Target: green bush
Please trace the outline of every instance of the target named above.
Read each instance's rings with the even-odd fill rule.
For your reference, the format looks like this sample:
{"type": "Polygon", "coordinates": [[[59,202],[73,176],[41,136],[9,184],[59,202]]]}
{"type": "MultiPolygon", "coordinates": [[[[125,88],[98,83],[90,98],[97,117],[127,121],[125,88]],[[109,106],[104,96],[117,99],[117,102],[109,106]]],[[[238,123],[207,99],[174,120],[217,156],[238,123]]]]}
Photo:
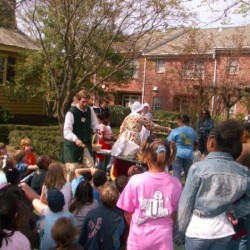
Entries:
{"type": "Polygon", "coordinates": [[[44,154],[51,156],[54,159],[58,160],[60,157],[61,150],[63,141],[63,138],[60,133],[60,130],[51,130],[50,127],[47,127],[47,132],[45,129],[39,130],[40,129],[26,130],[14,130],[10,132],[9,137],[9,144],[15,147],[16,149],[19,148],[21,138],[27,137],[31,139],[33,148],[35,152],[39,155],[44,154]]]}
{"type": "Polygon", "coordinates": [[[14,116],[10,114],[9,110],[5,109],[1,107],[0,108],[0,122],[1,124],[5,124],[12,123],[14,116]]]}
{"type": "Polygon", "coordinates": [[[12,124],[4,125],[6,124],[1,124],[0,127],[0,142],[3,142],[7,144],[9,143],[9,139],[8,139],[10,132],[14,130],[19,131],[37,131],[40,133],[41,131],[45,131],[45,133],[50,133],[54,131],[60,133],[60,131],[59,126],[39,126],[21,125],[16,125],[12,124]]]}
{"type": "Polygon", "coordinates": [[[155,124],[156,123],[163,126],[169,126],[174,127],[176,126],[175,122],[180,114],[179,112],[162,111],[157,111],[152,113],[155,124]]]}
{"type": "Polygon", "coordinates": [[[122,123],[126,116],[130,114],[131,111],[130,108],[119,105],[115,105],[110,107],[111,115],[111,122],[110,120],[111,127],[119,127],[122,123]]]}

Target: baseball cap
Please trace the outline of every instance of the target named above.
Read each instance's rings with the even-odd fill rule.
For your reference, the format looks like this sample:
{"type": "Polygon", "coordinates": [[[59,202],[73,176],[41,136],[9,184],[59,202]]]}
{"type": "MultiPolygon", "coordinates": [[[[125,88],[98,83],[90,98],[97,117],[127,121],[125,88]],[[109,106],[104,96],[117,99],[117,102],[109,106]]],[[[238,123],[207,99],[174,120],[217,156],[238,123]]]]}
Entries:
{"type": "Polygon", "coordinates": [[[47,196],[48,205],[51,211],[54,212],[58,212],[62,210],[64,205],[65,205],[65,201],[64,196],[60,190],[56,189],[53,189],[48,191],[48,198],[47,196]]]}

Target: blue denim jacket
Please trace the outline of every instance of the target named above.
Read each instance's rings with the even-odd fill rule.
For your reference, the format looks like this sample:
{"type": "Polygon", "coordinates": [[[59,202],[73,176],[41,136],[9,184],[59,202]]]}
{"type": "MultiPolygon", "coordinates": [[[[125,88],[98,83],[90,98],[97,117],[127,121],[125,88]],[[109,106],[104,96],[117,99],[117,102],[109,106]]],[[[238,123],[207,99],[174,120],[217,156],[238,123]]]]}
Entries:
{"type": "Polygon", "coordinates": [[[250,214],[250,171],[245,167],[235,161],[229,153],[219,152],[213,152],[208,154],[204,161],[197,162],[191,166],[179,203],[177,225],[176,223],[177,234],[184,235],[194,210],[198,214],[205,217],[214,217],[226,211],[233,209],[234,213],[237,218],[250,214]],[[244,194],[246,195],[239,204],[233,206],[232,203],[241,198],[244,194]]]}

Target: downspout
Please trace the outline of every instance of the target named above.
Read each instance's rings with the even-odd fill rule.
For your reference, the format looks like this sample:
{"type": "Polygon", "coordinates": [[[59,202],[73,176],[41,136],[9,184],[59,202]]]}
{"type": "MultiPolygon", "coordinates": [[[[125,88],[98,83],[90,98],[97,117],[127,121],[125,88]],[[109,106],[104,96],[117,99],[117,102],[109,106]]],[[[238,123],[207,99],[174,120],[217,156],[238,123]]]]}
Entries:
{"type": "MultiPolygon", "coordinates": [[[[213,80],[213,88],[216,84],[217,74],[217,60],[216,55],[216,51],[214,48],[213,57],[214,61],[214,65],[213,80]]],[[[212,108],[211,112],[213,116],[214,111],[215,101],[215,97],[213,94],[212,101],[212,108]]]]}
{"type": "Polygon", "coordinates": [[[146,78],[146,69],[147,59],[145,55],[144,62],[143,76],[142,87],[142,103],[144,103],[145,88],[146,78]]]}

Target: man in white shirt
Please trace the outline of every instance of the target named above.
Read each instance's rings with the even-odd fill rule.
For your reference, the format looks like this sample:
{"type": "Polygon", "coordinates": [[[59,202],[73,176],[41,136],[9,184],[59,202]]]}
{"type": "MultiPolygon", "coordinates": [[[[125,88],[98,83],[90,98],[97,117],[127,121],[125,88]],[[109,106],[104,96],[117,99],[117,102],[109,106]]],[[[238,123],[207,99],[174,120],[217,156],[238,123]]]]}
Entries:
{"type": "Polygon", "coordinates": [[[62,160],[66,163],[67,181],[71,181],[74,177],[74,170],[79,167],[79,163],[83,164],[85,168],[86,167],[93,167],[94,163],[92,155],[92,146],[91,137],[93,132],[96,133],[99,129],[99,125],[98,120],[93,109],[89,106],[90,98],[90,94],[83,90],[81,90],[77,95],[78,102],[75,106],[71,106],[65,117],[64,129],[63,130],[64,140],[62,156],[62,160]]]}

